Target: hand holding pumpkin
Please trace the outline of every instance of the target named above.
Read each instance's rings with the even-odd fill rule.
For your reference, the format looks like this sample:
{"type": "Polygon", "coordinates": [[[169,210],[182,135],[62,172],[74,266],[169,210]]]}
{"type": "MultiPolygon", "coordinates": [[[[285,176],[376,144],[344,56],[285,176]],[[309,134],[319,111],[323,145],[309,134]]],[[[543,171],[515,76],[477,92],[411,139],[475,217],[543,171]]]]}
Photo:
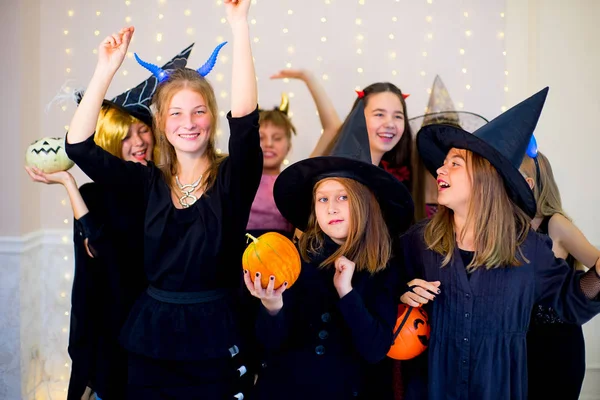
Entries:
{"type": "Polygon", "coordinates": [[[61,171],[50,173],[46,173],[38,168],[36,167],[30,167],[26,166],[25,169],[33,181],[48,184],[54,184],[58,183],[66,187],[67,185],[72,184],[76,185],[76,181],[70,173],[66,171],[61,171]]]}
{"type": "Polygon", "coordinates": [[[335,260],[334,267],[335,265],[335,272],[333,280],[334,285],[341,299],[352,290],[352,279],[353,273],[355,269],[355,263],[343,256],[341,256],[335,260]]]}
{"type": "Polygon", "coordinates": [[[421,307],[421,305],[425,304],[436,299],[436,295],[441,293],[439,287],[441,283],[440,281],[428,282],[421,279],[414,279],[407,284],[410,289],[400,297],[402,303],[412,307],[421,307]]]}
{"type": "Polygon", "coordinates": [[[261,282],[261,276],[260,272],[256,272],[254,281],[251,279],[249,270],[244,270],[244,281],[247,288],[253,296],[259,298],[264,306],[271,315],[276,315],[283,306],[283,300],[282,295],[289,283],[285,282],[278,289],[274,289],[275,280],[275,276],[271,275],[269,278],[269,282],[266,288],[263,288],[261,282]]]}

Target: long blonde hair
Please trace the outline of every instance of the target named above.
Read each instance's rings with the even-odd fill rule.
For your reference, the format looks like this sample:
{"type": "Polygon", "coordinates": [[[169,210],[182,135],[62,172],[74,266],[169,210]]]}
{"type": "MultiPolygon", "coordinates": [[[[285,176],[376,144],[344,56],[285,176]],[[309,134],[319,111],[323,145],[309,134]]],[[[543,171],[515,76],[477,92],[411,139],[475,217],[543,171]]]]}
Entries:
{"type": "Polygon", "coordinates": [[[542,217],[551,216],[558,213],[570,220],[563,209],[560,193],[554,177],[550,163],[546,156],[539,151],[537,158],[540,171],[540,176],[536,173],[535,161],[527,155],[524,158],[520,168],[521,173],[527,177],[533,179],[535,183],[533,189],[537,207],[537,215],[542,217]]]}
{"type": "Polygon", "coordinates": [[[202,179],[201,186],[205,192],[214,184],[220,163],[224,160],[225,156],[218,154],[216,148],[216,137],[218,108],[213,88],[208,81],[199,75],[196,71],[187,68],[174,70],[165,82],[159,85],[153,99],[155,110],[153,121],[155,134],[159,151],[159,157],[156,162],[163,175],[165,180],[171,187],[175,186],[174,178],[177,173],[177,158],[174,146],[166,139],[165,125],[169,106],[174,95],[184,89],[191,90],[201,95],[205,101],[211,121],[208,144],[205,152],[208,158],[210,167],[202,179]]]}
{"type": "MultiPolygon", "coordinates": [[[[122,158],[122,142],[127,136],[131,125],[138,123],[143,123],[142,121],[116,107],[107,104],[103,104],[101,109],[96,126],[96,130],[94,140],[96,144],[116,157],[122,158]]],[[[156,159],[158,151],[156,146],[154,146],[154,159],[156,159]]]]}
{"type": "Polygon", "coordinates": [[[307,228],[299,240],[299,248],[301,256],[305,261],[310,262],[312,256],[318,255],[324,244],[324,234],[317,221],[314,204],[316,191],[319,185],[328,180],[335,180],[345,187],[348,196],[350,215],[350,225],[347,239],[341,247],[319,265],[322,267],[331,266],[337,258],[343,255],[355,263],[357,271],[366,270],[372,274],[384,269],[391,257],[391,239],[378,202],[374,194],[367,187],[356,181],[348,178],[324,178],[313,186],[313,204],[307,228]]]}
{"type": "MultiPolygon", "coordinates": [[[[475,254],[470,264],[466,266],[468,271],[473,271],[481,267],[492,269],[501,267],[522,265],[522,261],[527,262],[520,250],[520,246],[524,241],[530,228],[530,219],[508,196],[503,180],[494,167],[485,158],[466,150],[466,157],[467,171],[471,174],[472,188],[472,193],[465,227],[473,226],[475,254]]],[[[455,233],[454,220],[454,214],[452,210],[441,205],[436,215],[427,223],[424,234],[424,239],[428,248],[444,256],[442,266],[446,266],[451,261],[456,245],[457,237],[464,238],[466,229],[461,232],[455,233]]]]}
{"type": "MultiPolygon", "coordinates": [[[[536,201],[537,211],[536,217],[551,217],[556,214],[560,214],[567,219],[572,222],[571,218],[567,215],[563,208],[559,189],[554,177],[551,165],[548,159],[545,155],[538,151],[537,158],[539,169],[539,177],[536,169],[534,160],[526,154],[520,167],[520,172],[527,178],[534,180],[533,190],[536,201]]],[[[574,261],[574,268],[580,269],[584,266],[581,262],[573,257],[574,261]]]]}

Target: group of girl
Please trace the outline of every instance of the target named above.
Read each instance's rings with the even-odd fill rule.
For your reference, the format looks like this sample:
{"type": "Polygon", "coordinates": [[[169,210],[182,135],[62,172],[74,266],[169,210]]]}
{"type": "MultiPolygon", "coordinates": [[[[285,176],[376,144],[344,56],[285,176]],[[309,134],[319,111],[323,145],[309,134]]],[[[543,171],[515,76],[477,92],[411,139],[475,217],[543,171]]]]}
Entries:
{"type": "Polygon", "coordinates": [[[455,110],[430,108],[414,143],[403,92],[391,83],[376,83],[359,92],[348,117],[341,123],[322,88],[306,71],[283,71],[273,77],[303,79],[314,97],[324,131],[311,157],[280,170],[295,133],[284,104],[272,110],[259,110],[247,19],[250,0],[225,0],[233,50],[229,148],[226,157],[215,150],[217,110],[214,92],[205,77],[213,67],[220,48],[197,70],[185,68],[189,48],[163,68],[135,59],[153,74],[152,115],[149,96],[134,103],[104,100],[109,85],[127,53],[134,29],[125,28],[101,42],[96,69],[65,136],[67,155],[95,182],[78,189],[68,172],[49,174],[27,168],[34,181],[62,183],[68,190],[76,219],[74,234],[76,257],[69,350],[73,363],[68,398],[78,399],[93,390],[100,399],[335,399],[450,398],[497,399],[527,397],[527,352],[548,338],[542,325],[549,320],[576,327],[569,331],[580,336],[580,326],[600,311],[600,255],[564,215],[549,166],[541,153],[526,152],[546,97],[546,89],[469,134],[455,110]],[[273,276],[263,288],[259,274],[252,276],[240,266],[246,231],[277,231],[296,238],[303,265],[296,283],[275,288],[273,276]],[[428,351],[421,357],[423,368],[402,383],[385,357],[392,343],[398,302],[424,307],[430,316],[431,334],[428,351]],[[591,269],[583,274],[564,261],[569,254],[591,269]],[[531,315],[539,332],[526,344],[531,315]],[[552,243],[533,229],[551,236],[552,243]],[[435,179],[418,172],[427,169],[435,179]]]}

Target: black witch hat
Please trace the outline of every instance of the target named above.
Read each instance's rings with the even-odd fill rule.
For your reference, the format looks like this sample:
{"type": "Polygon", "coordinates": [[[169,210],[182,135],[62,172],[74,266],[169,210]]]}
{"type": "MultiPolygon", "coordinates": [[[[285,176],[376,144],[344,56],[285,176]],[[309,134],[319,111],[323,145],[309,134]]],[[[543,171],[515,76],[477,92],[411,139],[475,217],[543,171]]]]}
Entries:
{"type": "Polygon", "coordinates": [[[339,177],[353,179],[369,188],[376,196],[391,234],[401,233],[410,225],[414,212],[414,205],[408,189],[392,175],[384,170],[372,164],[364,111],[364,103],[362,99],[352,112],[347,122],[343,127],[336,145],[329,156],[317,157],[303,160],[288,167],[278,177],[274,186],[274,198],[277,206],[282,215],[296,227],[301,230],[305,230],[313,207],[313,188],[316,183],[325,178],[339,177]]]}
{"type": "MultiPolygon", "coordinates": [[[[111,105],[129,114],[143,122],[149,126],[152,126],[152,114],[150,109],[151,101],[159,82],[155,75],[153,75],[135,87],[126,91],[112,99],[103,101],[103,105],[111,105]]],[[[174,57],[161,68],[166,69],[173,69],[184,68],[187,64],[188,58],[194,45],[194,43],[189,46],[174,57]]],[[[78,105],[83,96],[83,91],[76,93],[78,105]]]]}
{"type": "Polygon", "coordinates": [[[437,176],[437,170],[442,164],[448,152],[452,147],[471,151],[487,159],[503,178],[509,197],[527,214],[533,218],[536,214],[536,203],[533,193],[519,171],[520,166],[539,118],[549,89],[546,88],[508,110],[474,132],[472,134],[456,126],[435,124],[423,127],[417,137],[417,144],[420,155],[425,165],[433,176],[437,176]]]}

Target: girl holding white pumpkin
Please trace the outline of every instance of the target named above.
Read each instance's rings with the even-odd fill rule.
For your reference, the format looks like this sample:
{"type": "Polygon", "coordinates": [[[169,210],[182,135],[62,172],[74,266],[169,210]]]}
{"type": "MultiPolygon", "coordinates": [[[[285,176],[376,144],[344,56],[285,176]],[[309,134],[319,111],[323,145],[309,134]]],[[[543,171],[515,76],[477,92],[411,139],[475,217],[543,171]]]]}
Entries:
{"type": "Polygon", "coordinates": [[[101,101],[111,81],[124,59],[133,33],[133,28],[126,28],[104,40],[99,48],[99,61],[88,90],[73,119],[67,139],[67,153],[93,180],[142,193],[140,206],[144,209],[144,265],[149,286],[136,302],[121,332],[121,342],[128,351],[129,398],[215,399],[241,398],[242,387],[251,380],[243,361],[246,350],[241,330],[241,255],[245,245],[244,233],[251,205],[259,183],[262,170],[262,156],[259,139],[256,80],[251,51],[247,18],[250,0],[225,0],[224,4],[233,34],[233,56],[229,154],[226,158],[216,152],[216,124],[218,113],[214,91],[205,78],[215,64],[220,44],[206,64],[197,70],[185,69],[165,70],[136,58],[141,65],[150,70],[160,82],[154,97],[154,125],[160,152],[158,166],[150,162],[147,168],[115,158],[93,143],[93,118],[98,114],[101,101]]]}
{"type": "Polygon", "coordinates": [[[388,377],[374,376],[371,365],[382,360],[390,348],[397,315],[397,294],[393,285],[398,267],[391,257],[392,247],[391,237],[401,232],[409,226],[413,213],[413,203],[407,188],[390,174],[370,162],[369,147],[359,145],[367,140],[362,100],[354,110],[343,130],[331,156],[307,159],[292,165],[282,172],[275,183],[274,193],[275,201],[283,216],[304,232],[297,245],[303,261],[297,282],[278,282],[275,275],[269,277],[267,287],[262,287],[260,271],[252,275],[245,269],[244,279],[249,292],[262,301],[255,329],[259,340],[266,350],[256,388],[258,399],[375,399],[392,399],[391,373],[388,377]]]}
{"type": "MultiPolygon", "coordinates": [[[[41,160],[33,160],[28,153],[26,170],[34,181],[48,184],[59,183],[67,189],[74,215],[75,272],[71,299],[72,307],[70,314],[71,324],[68,349],[72,360],[71,376],[69,384],[68,399],[81,399],[85,392],[93,390],[99,399],[125,398],[127,378],[127,353],[118,343],[118,335],[135,301],[147,285],[143,270],[143,262],[138,255],[143,253],[143,214],[140,202],[135,199],[142,194],[116,189],[95,183],[86,183],[79,190],[73,176],[65,170],[65,166],[49,165],[41,160]]],[[[95,142],[114,156],[129,161],[145,165],[154,158],[154,137],[150,128],[152,121],[150,109],[150,99],[157,85],[157,80],[154,76],[110,100],[104,100],[96,126],[95,142]]],[[[184,67],[193,46],[189,46],[167,63],[165,67],[184,67]]],[[[64,138],[57,139],[59,151],[54,153],[73,165],[64,152],[64,138]]]]}

